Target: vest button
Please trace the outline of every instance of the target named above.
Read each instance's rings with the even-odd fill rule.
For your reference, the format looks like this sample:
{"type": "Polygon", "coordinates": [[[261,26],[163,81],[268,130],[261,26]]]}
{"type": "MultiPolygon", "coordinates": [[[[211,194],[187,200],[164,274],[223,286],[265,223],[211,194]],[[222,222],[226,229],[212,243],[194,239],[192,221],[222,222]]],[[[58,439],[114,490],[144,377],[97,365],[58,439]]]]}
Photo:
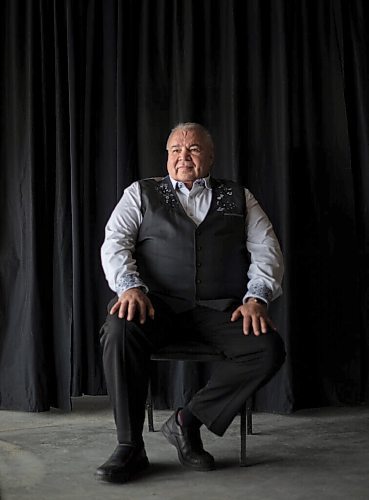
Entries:
{"type": "Polygon", "coordinates": [[[201,262],[197,262],[196,265],[197,268],[201,267],[202,263],[201,265],[201,262]]]}
{"type": "Polygon", "coordinates": [[[202,249],[202,247],[201,246],[197,246],[197,251],[201,251],[202,249]]]}
{"type": "Polygon", "coordinates": [[[200,284],[201,282],[200,278],[199,280],[198,278],[196,281],[197,284],[200,284]]]}

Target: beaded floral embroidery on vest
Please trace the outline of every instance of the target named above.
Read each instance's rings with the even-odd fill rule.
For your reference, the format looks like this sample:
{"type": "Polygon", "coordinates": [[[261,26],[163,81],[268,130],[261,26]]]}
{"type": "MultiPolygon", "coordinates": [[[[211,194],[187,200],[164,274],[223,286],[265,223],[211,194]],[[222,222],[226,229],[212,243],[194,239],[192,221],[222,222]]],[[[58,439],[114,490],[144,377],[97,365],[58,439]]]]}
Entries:
{"type": "Polygon", "coordinates": [[[156,191],[159,193],[161,201],[163,204],[173,209],[179,208],[179,204],[177,199],[175,195],[172,190],[165,181],[161,181],[157,186],[155,186],[156,191]]]}

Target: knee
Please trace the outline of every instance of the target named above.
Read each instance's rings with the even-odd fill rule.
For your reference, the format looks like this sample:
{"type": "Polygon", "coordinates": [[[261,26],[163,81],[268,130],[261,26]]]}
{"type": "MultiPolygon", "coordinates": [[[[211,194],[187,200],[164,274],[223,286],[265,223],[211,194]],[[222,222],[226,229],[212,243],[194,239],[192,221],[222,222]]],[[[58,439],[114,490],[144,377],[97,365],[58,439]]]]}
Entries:
{"type": "Polygon", "coordinates": [[[112,347],[116,346],[117,347],[121,345],[123,341],[123,339],[127,337],[127,331],[129,331],[129,327],[127,328],[127,322],[124,318],[122,319],[116,315],[108,316],[104,324],[101,329],[100,334],[100,342],[103,348],[112,347]]]}
{"type": "Polygon", "coordinates": [[[131,352],[135,352],[143,349],[147,350],[148,341],[143,331],[135,321],[129,321],[123,318],[119,318],[117,314],[107,316],[107,319],[102,328],[102,333],[100,338],[100,342],[104,353],[111,352],[124,352],[126,356],[131,352]]]}

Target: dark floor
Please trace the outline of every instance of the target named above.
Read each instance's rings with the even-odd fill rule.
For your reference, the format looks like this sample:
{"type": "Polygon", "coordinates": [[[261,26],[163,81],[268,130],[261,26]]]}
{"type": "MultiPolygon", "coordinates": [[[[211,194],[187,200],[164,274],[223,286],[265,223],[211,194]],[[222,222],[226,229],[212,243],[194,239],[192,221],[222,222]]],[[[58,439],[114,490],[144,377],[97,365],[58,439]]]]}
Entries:
{"type": "MultiPolygon", "coordinates": [[[[145,432],[145,442],[151,466],[147,473],[138,480],[121,486],[95,481],[94,471],[110,454],[115,446],[115,433],[113,421],[107,397],[86,397],[73,399],[74,410],[70,415],[55,411],[38,414],[2,411],[0,417],[0,496],[1,500],[80,499],[167,499],[206,500],[245,499],[249,500],[336,499],[369,500],[369,406],[316,409],[301,411],[289,416],[262,414],[254,414],[254,434],[247,439],[248,467],[242,468],[238,466],[239,443],[239,423],[237,418],[222,439],[204,429],[203,436],[206,449],[214,455],[217,462],[217,470],[209,472],[196,472],[185,469],[178,462],[175,450],[159,432],[145,432]]],[[[170,415],[170,411],[156,411],[156,428],[170,415]]]]}

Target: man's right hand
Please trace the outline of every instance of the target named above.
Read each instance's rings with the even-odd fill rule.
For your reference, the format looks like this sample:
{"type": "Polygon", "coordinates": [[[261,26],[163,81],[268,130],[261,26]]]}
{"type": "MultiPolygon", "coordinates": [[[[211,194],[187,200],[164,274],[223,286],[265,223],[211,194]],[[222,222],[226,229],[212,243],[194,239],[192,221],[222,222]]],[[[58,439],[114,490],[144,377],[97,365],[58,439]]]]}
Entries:
{"type": "Polygon", "coordinates": [[[129,321],[132,321],[137,314],[141,324],[145,323],[147,315],[153,320],[155,312],[152,303],[145,293],[139,288],[131,288],[122,293],[122,294],[110,310],[110,314],[113,315],[118,311],[118,318],[125,318],[129,321]]]}

